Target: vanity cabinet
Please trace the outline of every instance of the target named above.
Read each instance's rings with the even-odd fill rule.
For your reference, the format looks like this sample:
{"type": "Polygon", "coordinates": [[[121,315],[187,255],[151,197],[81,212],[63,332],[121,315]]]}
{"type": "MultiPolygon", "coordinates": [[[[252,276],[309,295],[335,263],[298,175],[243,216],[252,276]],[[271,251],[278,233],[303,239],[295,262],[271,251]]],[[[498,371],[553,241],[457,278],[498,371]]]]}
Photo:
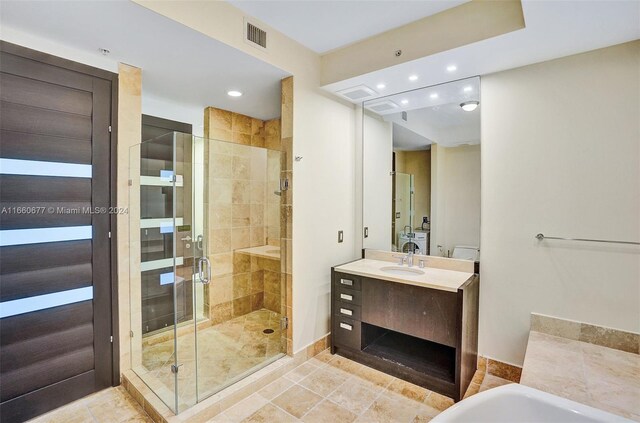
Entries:
{"type": "Polygon", "coordinates": [[[459,287],[456,292],[355,275],[338,271],[332,268],[332,340],[331,351],[353,360],[460,401],[477,369],[477,348],[479,277],[475,273],[459,287]]]}

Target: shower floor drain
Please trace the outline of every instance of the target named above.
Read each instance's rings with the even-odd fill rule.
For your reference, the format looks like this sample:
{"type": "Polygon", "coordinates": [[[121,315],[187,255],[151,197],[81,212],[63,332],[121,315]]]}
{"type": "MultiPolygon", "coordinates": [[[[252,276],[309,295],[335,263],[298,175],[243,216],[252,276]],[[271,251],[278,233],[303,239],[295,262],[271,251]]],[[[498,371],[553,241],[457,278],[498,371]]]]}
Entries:
{"type": "Polygon", "coordinates": [[[274,331],[273,329],[265,329],[264,328],[263,333],[267,334],[271,334],[275,332],[274,331]]]}

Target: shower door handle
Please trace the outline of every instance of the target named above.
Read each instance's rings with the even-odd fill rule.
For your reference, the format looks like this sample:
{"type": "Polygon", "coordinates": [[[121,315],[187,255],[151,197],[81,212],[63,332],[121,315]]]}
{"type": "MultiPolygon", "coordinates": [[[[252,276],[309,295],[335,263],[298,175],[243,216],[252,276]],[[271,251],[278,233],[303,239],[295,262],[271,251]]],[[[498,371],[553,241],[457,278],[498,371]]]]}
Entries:
{"type": "Polygon", "coordinates": [[[198,262],[198,274],[200,281],[204,284],[209,284],[211,279],[211,264],[208,258],[206,257],[201,257],[198,262]],[[206,277],[204,276],[203,263],[206,263],[206,271],[207,275],[206,277]]]}

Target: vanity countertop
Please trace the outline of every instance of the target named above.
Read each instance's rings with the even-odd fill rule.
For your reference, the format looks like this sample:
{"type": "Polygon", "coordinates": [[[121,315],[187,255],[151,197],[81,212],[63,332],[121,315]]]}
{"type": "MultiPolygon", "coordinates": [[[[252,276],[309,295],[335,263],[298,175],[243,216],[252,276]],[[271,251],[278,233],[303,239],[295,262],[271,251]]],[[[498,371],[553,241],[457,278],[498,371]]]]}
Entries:
{"type": "MultiPolygon", "coordinates": [[[[335,267],[335,271],[346,273],[388,281],[452,292],[456,292],[467,280],[473,276],[473,273],[464,272],[428,267],[420,268],[416,265],[410,268],[424,272],[424,274],[408,275],[402,275],[390,274],[380,269],[384,267],[400,267],[399,265],[386,261],[367,259],[362,259],[356,261],[335,267]]],[[[404,265],[403,268],[408,269],[408,266],[404,265]]]]}

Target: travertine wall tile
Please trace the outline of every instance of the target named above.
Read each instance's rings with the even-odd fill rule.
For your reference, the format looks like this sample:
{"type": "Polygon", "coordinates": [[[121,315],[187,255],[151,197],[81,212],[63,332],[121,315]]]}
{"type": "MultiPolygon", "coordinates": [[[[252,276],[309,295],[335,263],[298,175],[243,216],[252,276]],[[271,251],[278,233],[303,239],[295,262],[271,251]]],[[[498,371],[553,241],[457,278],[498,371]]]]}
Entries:
{"type": "MultiPolygon", "coordinates": [[[[278,118],[266,121],[211,107],[205,109],[205,137],[229,142],[209,142],[205,149],[206,159],[210,161],[212,168],[206,170],[208,185],[206,200],[208,206],[209,244],[212,262],[220,260],[213,265],[213,272],[219,285],[223,286],[230,280],[222,277],[232,275],[231,294],[222,296],[214,289],[208,289],[210,314],[217,310],[217,320],[223,315],[230,318],[242,312],[255,310],[258,305],[281,313],[288,308],[291,320],[291,291],[292,279],[281,279],[281,272],[291,271],[292,254],[285,252],[282,248],[291,245],[292,223],[292,171],[283,176],[289,177],[290,189],[275,196],[280,190],[281,169],[288,164],[283,150],[291,156],[293,143],[293,78],[282,80],[282,107],[287,127],[287,138],[283,139],[282,120],[278,118]],[[235,250],[272,244],[281,249],[281,260],[272,260],[241,253],[234,253],[235,250]],[[250,146],[269,149],[261,158],[250,146]],[[228,304],[225,309],[221,308],[221,304],[228,304]],[[280,216],[284,210],[286,217],[280,216]],[[289,240],[283,242],[283,236],[289,240]]],[[[291,340],[291,329],[286,336],[291,340]]]]}
{"type": "Polygon", "coordinates": [[[567,320],[558,319],[548,316],[532,313],[531,318],[531,330],[575,340],[578,340],[580,336],[581,323],[567,320]]]}
{"type": "MultiPolygon", "coordinates": [[[[130,161],[130,147],[141,142],[142,109],[141,102],[142,69],[120,63],[118,69],[119,74],[118,83],[118,115],[117,140],[118,144],[117,163],[117,207],[129,207],[129,190],[128,181],[130,172],[129,165],[138,161],[130,161]]],[[[141,334],[137,332],[137,338],[131,340],[129,333],[132,327],[131,302],[130,294],[132,287],[130,283],[130,276],[131,266],[139,266],[139,250],[130,249],[130,238],[132,231],[129,225],[130,215],[122,214],[117,216],[118,264],[117,274],[118,280],[119,333],[120,365],[121,372],[131,368],[132,360],[139,364],[141,357],[141,334]],[[137,357],[131,357],[131,341],[138,345],[135,349],[137,357]],[[135,255],[132,263],[131,258],[132,251],[135,255]]]]}
{"type": "Polygon", "coordinates": [[[531,313],[531,330],[534,331],[569,339],[576,340],[632,353],[640,354],[640,334],[576,321],[538,314],[539,313],[531,313]]]}

